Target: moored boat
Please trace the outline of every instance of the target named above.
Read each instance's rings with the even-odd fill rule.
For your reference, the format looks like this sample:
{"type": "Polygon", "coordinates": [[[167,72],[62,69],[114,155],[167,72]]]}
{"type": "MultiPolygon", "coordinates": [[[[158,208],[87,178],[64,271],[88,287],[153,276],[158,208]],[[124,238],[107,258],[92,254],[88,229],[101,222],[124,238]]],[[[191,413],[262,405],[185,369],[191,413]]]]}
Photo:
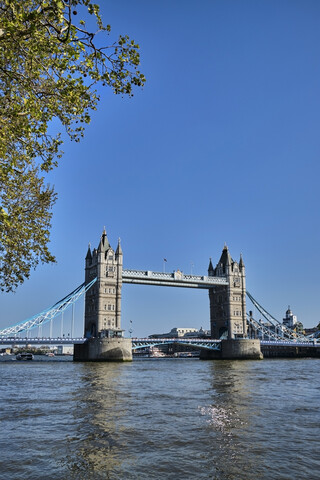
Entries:
{"type": "Polygon", "coordinates": [[[31,353],[20,353],[16,355],[16,360],[33,360],[34,358],[33,354],[31,353]]]}

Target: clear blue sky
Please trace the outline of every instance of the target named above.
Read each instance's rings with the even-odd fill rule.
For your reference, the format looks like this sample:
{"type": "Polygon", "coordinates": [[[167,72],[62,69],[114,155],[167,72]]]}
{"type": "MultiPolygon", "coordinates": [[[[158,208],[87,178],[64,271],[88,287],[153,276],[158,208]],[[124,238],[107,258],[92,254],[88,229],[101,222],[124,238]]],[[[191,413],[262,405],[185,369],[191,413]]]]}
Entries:
{"type": "MultiPolygon", "coordinates": [[[[116,96],[106,89],[102,89],[99,111],[95,113],[80,145],[68,142],[64,146],[65,154],[58,169],[47,179],[56,186],[59,198],[54,210],[51,249],[57,258],[57,265],[39,267],[15,294],[2,294],[0,326],[4,327],[24,319],[53,304],[84,280],[84,259],[89,241],[96,247],[104,225],[113,247],[121,236],[125,267],[162,271],[164,256],[167,260],[167,271],[179,269],[189,273],[206,274],[210,256],[216,264],[225,241],[234,259],[238,260],[242,251],[246,267],[248,291],[280,321],[289,305],[307,328],[317,324],[320,319],[318,303],[320,263],[319,259],[320,229],[319,217],[320,77],[320,2],[309,0],[215,0],[143,0],[115,2],[100,2],[105,23],[111,23],[113,34],[126,33],[141,45],[142,70],[147,78],[146,86],[131,99],[116,96]]],[[[123,285],[123,327],[128,330],[130,319],[136,336],[168,331],[175,326],[209,327],[209,304],[207,291],[123,285]]],[[[80,306],[76,311],[79,323],[82,312],[80,306]]]]}

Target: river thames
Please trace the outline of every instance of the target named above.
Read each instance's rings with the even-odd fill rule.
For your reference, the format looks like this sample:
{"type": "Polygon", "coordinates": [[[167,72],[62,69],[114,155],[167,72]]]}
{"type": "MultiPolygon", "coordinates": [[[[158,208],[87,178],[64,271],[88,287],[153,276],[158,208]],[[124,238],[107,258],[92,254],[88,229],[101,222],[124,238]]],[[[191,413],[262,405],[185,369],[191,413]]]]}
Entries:
{"type": "Polygon", "coordinates": [[[319,402],[320,396],[319,359],[268,359],[261,361],[201,361],[197,359],[141,359],[128,363],[74,363],[68,359],[36,357],[32,362],[19,362],[11,357],[0,357],[0,416],[1,420],[0,441],[0,479],[13,480],[151,479],[280,480],[320,479],[320,425],[319,402]]]}

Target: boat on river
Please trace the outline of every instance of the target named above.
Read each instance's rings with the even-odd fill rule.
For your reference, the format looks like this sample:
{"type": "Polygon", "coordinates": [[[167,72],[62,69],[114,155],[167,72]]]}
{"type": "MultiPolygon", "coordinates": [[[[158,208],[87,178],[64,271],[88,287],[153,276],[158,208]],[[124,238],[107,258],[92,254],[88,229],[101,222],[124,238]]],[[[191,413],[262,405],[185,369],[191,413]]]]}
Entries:
{"type": "Polygon", "coordinates": [[[34,355],[31,353],[20,353],[16,355],[16,360],[32,360],[34,359],[34,355]]]}

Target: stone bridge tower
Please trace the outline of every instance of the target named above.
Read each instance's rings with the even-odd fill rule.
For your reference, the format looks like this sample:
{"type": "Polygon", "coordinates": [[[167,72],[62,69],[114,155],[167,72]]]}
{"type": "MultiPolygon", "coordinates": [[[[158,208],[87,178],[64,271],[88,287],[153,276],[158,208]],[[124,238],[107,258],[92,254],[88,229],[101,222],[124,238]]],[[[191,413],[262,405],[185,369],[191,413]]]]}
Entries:
{"type": "Polygon", "coordinates": [[[208,276],[225,276],[230,284],[226,286],[215,286],[209,289],[210,309],[210,315],[211,337],[217,339],[222,337],[230,339],[241,338],[245,338],[247,333],[246,310],[246,287],[245,268],[241,254],[239,264],[232,259],[227,246],[224,246],[219,262],[214,269],[210,258],[208,270],[208,276]]]}
{"type": "Polygon", "coordinates": [[[87,340],[82,344],[76,344],[74,347],[74,361],[132,361],[132,344],[131,340],[123,337],[121,327],[121,299],[123,256],[119,240],[116,252],[113,250],[109,243],[105,229],[104,228],[98,248],[92,251],[89,245],[85,261],[85,282],[88,283],[97,276],[97,280],[93,285],[86,293],[85,300],[85,318],[84,335],[87,340]]]}
{"type": "Polygon", "coordinates": [[[109,329],[121,333],[121,299],[122,279],[123,257],[120,241],[115,252],[110,245],[107,236],[106,231],[104,228],[98,248],[92,251],[89,245],[85,261],[85,282],[89,283],[93,278],[97,277],[97,282],[86,292],[85,303],[85,329],[84,336],[87,338],[104,336],[109,329]]]}

